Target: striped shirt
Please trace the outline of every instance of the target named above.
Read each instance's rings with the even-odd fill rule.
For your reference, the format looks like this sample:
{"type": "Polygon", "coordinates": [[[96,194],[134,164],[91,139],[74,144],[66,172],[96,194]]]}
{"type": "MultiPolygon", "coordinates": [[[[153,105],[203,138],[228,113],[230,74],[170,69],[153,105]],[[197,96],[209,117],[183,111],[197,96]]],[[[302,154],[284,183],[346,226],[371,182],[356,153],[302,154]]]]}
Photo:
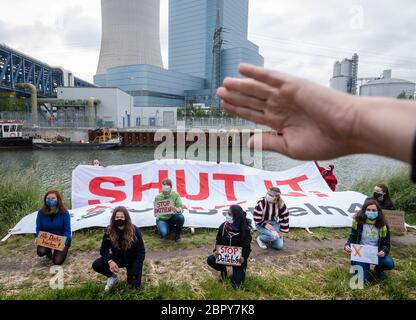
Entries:
{"type": "Polygon", "coordinates": [[[275,203],[269,203],[265,198],[261,198],[258,202],[254,210],[253,215],[255,223],[263,228],[267,221],[277,221],[280,225],[280,231],[283,233],[289,233],[289,212],[283,200],[281,202],[281,206],[279,209],[279,205],[275,203]]]}

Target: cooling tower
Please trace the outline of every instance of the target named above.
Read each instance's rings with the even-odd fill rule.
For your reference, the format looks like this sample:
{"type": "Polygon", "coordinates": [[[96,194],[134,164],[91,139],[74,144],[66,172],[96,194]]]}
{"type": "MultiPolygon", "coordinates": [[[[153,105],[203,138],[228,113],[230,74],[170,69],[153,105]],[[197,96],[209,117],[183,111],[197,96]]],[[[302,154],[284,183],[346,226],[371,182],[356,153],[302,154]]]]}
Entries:
{"type": "Polygon", "coordinates": [[[105,74],[109,68],[129,65],[146,64],[163,68],[162,58],[161,54],[159,25],[160,15],[160,0],[101,0],[102,20],[102,32],[101,49],[98,67],[97,74],[105,74]]]}

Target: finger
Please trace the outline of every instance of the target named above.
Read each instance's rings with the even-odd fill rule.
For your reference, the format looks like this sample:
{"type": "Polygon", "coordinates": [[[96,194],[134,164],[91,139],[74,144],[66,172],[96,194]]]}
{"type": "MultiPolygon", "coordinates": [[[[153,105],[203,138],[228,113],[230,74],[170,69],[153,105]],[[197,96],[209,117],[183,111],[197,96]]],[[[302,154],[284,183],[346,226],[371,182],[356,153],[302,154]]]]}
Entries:
{"type": "Polygon", "coordinates": [[[238,68],[239,72],[244,76],[254,79],[262,83],[264,83],[274,87],[279,88],[292,77],[282,73],[248,64],[240,64],[238,68]]]}
{"type": "Polygon", "coordinates": [[[222,106],[224,110],[241,118],[254,122],[258,124],[266,124],[266,120],[265,117],[264,112],[254,110],[242,107],[238,107],[225,101],[223,101],[222,106]]]}
{"type": "Polygon", "coordinates": [[[257,98],[251,97],[237,91],[231,91],[227,89],[223,88],[219,88],[218,91],[218,96],[219,96],[230,104],[237,106],[251,109],[250,108],[260,111],[262,111],[266,109],[266,101],[257,98]]]}
{"type": "Polygon", "coordinates": [[[270,96],[273,90],[271,87],[253,79],[226,78],[224,81],[224,87],[231,91],[236,91],[240,92],[244,95],[254,97],[258,99],[265,100],[270,96]]]}
{"type": "Polygon", "coordinates": [[[251,137],[249,141],[249,147],[255,150],[275,151],[284,155],[287,155],[287,146],[282,136],[275,135],[268,133],[263,133],[261,134],[256,134],[251,137]]]}

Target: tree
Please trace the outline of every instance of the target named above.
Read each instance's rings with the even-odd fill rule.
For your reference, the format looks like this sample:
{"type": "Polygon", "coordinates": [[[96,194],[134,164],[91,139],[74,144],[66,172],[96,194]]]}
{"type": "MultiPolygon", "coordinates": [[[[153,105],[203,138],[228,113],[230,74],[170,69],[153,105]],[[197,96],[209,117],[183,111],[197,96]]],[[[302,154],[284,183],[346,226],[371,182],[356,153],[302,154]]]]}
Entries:
{"type": "Polygon", "coordinates": [[[397,98],[400,99],[408,99],[408,98],[405,91],[403,90],[398,96],[397,98]]]}

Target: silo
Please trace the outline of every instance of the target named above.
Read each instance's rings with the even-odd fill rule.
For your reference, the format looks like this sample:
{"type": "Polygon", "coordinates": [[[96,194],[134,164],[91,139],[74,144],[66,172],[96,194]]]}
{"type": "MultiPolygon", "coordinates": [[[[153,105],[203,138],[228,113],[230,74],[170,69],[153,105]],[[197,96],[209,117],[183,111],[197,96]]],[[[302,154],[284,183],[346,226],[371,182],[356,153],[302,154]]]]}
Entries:
{"type": "Polygon", "coordinates": [[[336,63],[335,61],[333,75],[335,77],[341,76],[341,64],[338,60],[336,63]]]}
{"type": "Polygon", "coordinates": [[[144,64],[163,67],[161,52],[159,23],[160,19],[160,0],[101,0],[102,22],[102,35],[100,57],[97,72],[98,75],[106,73],[108,69],[115,67],[131,65],[144,64]]]}
{"type": "Polygon", "coordinates": [[[341,75],[349,77],[353,76],[352,75],[352,61],[348,59],[344,59],[341,63],[341,75]]]}

